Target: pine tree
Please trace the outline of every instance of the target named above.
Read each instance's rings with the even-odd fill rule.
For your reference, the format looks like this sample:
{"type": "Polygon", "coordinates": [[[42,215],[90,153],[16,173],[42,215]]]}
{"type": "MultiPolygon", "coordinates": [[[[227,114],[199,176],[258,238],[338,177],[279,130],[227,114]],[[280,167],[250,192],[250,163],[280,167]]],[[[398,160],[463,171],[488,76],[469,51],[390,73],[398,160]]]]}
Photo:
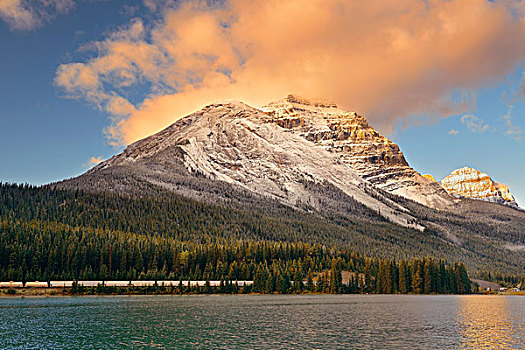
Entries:
{"type": "Polygon", "coordinates": [[[205,284],[204,292],[207,294],[211,294],[212,292],[212,288],[210,282],[210,280],[208,279],[206,279],[205,284]]]}
{"type": "Polygon", "coordinates": [[[281,294],[285,294],[286,292],[286,285],[283,274],[279,272],[276,278],[276,291],[281,294]]]}
{"type": "Polygon", "coordinates": [[[364,281],[365,285],[364,286],[364,291],[367,292],[367,293],[372,291],[373,290],[372,281],[371,263],[370,259],[366,259],[366,263],[364,272],[365,278],[364,276],[364,281]]]}
{"type": "Polygon", "coordinates": [[[340,261],[334,258],[332,260],[332,265],[330,271],[330,293],[334,294],[339,293],[341,292],[342,282],[342,270],[341,266],[340,261]]]}
{"type": "Polygon", "coordinates": [[[299,293],[302,291],[303,287],[303,276],[301,271],[300,268],[296,268],[295,270],[294,277],[294,282],[293,287],[295,292],[299,293]]]}
{"type": "Polygon", "coordinates": [[[314,285],[312,275],[312,270],[311,268],[308,270],[306,282],[306,287],[308,291],[312,292],[314,289],[314,285]]]}
{"type": "Polygon", "coordinates": [[[422,270],[420,262],[418,260],[414,260],[412,264],[412,272],[411,277],[412,283],[411,288],[413,293],[417,294],[421,294],[423,291],[423,278],[421,277],[422,273],[422,270]]]}
{"type": "Polygon", "coordinates": [[[263,270],[261,263],[257,268],[253,282],[252,291],[256,293],[263,293],[265,292],[266,284],[265,274],[263,270]]]}
{"type": "Polygon", "coordinates": [[[424,266],[423,292],[424,293],[429,295],[432,291],[432,278],[431,263],[430,259],[425,259],[424,266]]]}
{"type": "Polygon", "coordinates": [[[407,278],[408,274],[406,260],[402,260],[400,263],[399,268],[399,292],[402,294],[407,294],[409,291],[409,284],[407,278]]]}
{"type": "Polygon", "coordinates": [[[470,285],[471,283],[466,269],[464,264],[462,263],[458,263],[460,264],[456,264],[456,272],[458,289],[458,293],[463,294],[469,294],[470,292],[470,285]]]}

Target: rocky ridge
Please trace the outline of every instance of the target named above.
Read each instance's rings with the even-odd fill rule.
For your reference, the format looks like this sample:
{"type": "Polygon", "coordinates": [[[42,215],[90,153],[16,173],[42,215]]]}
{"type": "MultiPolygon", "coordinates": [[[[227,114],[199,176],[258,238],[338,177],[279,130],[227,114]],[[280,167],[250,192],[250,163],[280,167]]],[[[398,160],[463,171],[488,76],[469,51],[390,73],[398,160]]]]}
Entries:
{"type": "Polygon", "coordinates": [[[513,196],[506,185],[498,183],[492,180],[490,176],[475,169],[467,167],[454,170],[451,174],[440,181],[441,186],[449,193],[457,197],[463,197],[483,200],[516,207],[518,206],[513,196]]]}
{"type": "Polygon", "coordinates": [[[409,166],[398,146],[371,127],[364,116],[337,108],[335,103],[318,100],[308,100],[291,94],[285,99],[257,108],[235,101],[213,104],[179,120],[158,133],[130,145],[121,153],[99,164],[81,177],[63,182],[58,186],[72,188],[81,187],[91,189],[103,188],[133,193],[137,187],[156,186],[197,200],[228,200],[222,184],[229,184],[236,189],[272,199],[293,207],[311,208],[315,211],[331,209],[341,215],[357,210],[354,201],[394,223],[423,230],[423,226],[410,214],[408,209],[385,195],[383,191],[409,199],[432,208],[445,209],[454,204],[454,199],[438,184],[422,176],[409,166]]]}
{"type": "Polygon", "coordinates": [[[270,117],[271,121],[297,135],[334,154],[342,163],[347,164],[363,178],[375,186],[388,192],[410,199],[427,206],[442,209],[452,204],[452,200],[442,188],[436,182],[422,176],[410,167],[398,146],[390,140],[379,133],[367,123],[366,118],[356,113],[338,109],[335,103],[318,101],[312,102],[290,94],[286,99],[268,104],[261,109],[270,117]]]}
{"type": "Polygon", "coordinates": [[[433,175],[429,174],[424,174],[422,175],[425,179],[426,178],[434,182],[437,182],[435,178],[434,179],[433,175]]]}

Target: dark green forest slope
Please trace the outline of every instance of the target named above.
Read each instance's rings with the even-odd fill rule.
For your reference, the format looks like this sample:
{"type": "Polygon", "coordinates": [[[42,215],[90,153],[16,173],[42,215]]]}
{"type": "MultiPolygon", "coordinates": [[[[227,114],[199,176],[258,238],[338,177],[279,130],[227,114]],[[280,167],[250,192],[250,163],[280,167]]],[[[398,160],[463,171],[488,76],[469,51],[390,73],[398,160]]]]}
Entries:
{"type": "Polygon", "coordinates": [[[105,279],[130,280],[138,279],[203,280],[254,280],[253,292],[298,292],[306,290],[321,292],[439,293],[466,293],[471,289],[465,266],[457,263],[450,265],[444,261],[430,258],[406,260],[405,258],[418,255],[416,244],[418,232],[404,231],[390,224],[351,223],[341,226],[282,207],[276,207],[271,210],[275,217],[206,205],[181,198],[160,199],[119,197],[113,194],[95,194],[11,185],[1,185],[0,260],[0,280],[78,280],[105,279]],[[394,244],[401,235],[408,235],[403,246],[414,248],[403,251],[394,244]],[[342,270],[355,272],[349,281],[343,285],[341,278],[342,270]],[[385,258],[395,256],[400,262],[385,258]],[[368,253],[371,257],[355,251],[368,253]]]}
{"type": "MultiPolygon", "coordinates": [[[[485,265],[483,261],[491,261],[490,252],[485,256],[465,253],[465,249],[445,240],[430,230],[423,232],[400,227],[391,223],[343,218],[326,218],[296,210],[268,201],[259,211],[238,209],[201,203],[175,195],[151,197],[117,195],[113,193],[93,193],[37,187],[2,184],[0,190],[0,280],[101,279],[248,279],[253,279],[258,268],[278,271],[292,279],[298,269],[302,276],[330,269],[333,259],[340,259],[344,269],[364,273],[367,262],[376,277],[382,264],[390,264],[400,271],[398,262],[415,258],[432,257],[438,266],[441,259],[452,261],[463,261],[476,273],[482,270],[495,271],[503,264],[511,265],[512,261],[494,259],[495,265],[485,265]]],[[[395,288],[400,288],[399,277],[392,279],[398,283],[395,288]]]]}

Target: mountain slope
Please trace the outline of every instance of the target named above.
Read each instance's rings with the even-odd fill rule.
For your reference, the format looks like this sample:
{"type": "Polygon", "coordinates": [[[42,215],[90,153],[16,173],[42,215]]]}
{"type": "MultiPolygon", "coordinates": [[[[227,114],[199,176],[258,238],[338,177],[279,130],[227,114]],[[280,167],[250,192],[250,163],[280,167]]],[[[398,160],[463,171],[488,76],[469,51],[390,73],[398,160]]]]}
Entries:
{"type": "Polygon", "coordinates": [[[509,191],[508,187],[502,184],[495,182],[486,174],[472,168],[464,167],[464,168],[453,170],[451,174],[440,181],[441,186],[450,194],[458,197],[462,197],[485,200],[486,201],[509,205],[517,208],[517,204],[513,196],[509,191]]]}
{"type": "MultiPolygon", "coordinates": [[[[124,235],[133,234],[139,240],[149,240],[154,237],[161,243],[167,240],[175,240],[185,247],[202,244],[213,245],[247,245],[256,242],[300,242],[350,250],[371,256],[398,260],[408,258],[429,256],[464,262],[475,273],[485,270],[509,273],[522,273],[525,262],[525,257],[519,247],[523,247],[523,232],[525,220],[521,220],[522,227],[517,232],[511,220],[518,220],[520,212],[496,204],[478,201],[469,201],[481,207],[466,206],[455,214],[449,213],[446,217],[436,211],[407,200],[404,204],[429,224],[437,225],[422,232],[383,221],[351,219],[335,216],[321,216],[284,206],[268,200],[258,200],[242,209],[229,206],[200,203],[160,189],[155,196],[122,195],[105,192],[64,191],[48,186],[41,188],[0,184],[0,253],[3,247],[11,245],[5,241],[15,238],[24,244],[15,248],[30,254],[39,252],[39,245],[54,246],[55,231],[67,242],[67,232],[83,237],[82,241],[97,239],[101,234],[113,236],[120,246],[126,243],[124,235]],[[494,228],[472,220],[476,217],[494,215],[494,207],[506,209],[493,218],[494,228]],[[45,232],[51,239],[44,242],[38,240],[33,232],[45,232]],[[453,233],[454,237],[447,237],[444,232],[438,230],[438,224],[453,233]],[[491,229],[491,235],[485,234],[487,228],[491,229]],[[517,242],[507,247],[508,242],[517,242]]],[[[88,258],[100,265],[99,251],[95,250],[88,258]]],[[[150,251],[143,247],[131,253],[136,256],[150,251]]],[[[6,260],[10,254],[0,254],[0,259],[6,260]]],[[[107,245],[103,248],[109,252],[111,247],[107,245]]],[[[77,263],[83,259],[79,255],[77,263]]],[[[21,261],[13,266],[21,266],[21,261]]]]}

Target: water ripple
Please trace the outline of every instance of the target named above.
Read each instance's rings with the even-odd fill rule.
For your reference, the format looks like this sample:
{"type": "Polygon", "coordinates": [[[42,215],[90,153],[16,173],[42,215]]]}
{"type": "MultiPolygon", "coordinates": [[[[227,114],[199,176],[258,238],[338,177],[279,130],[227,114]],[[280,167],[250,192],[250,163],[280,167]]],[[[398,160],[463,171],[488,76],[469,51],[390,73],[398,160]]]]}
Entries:
{"type": "Polygon", "coordinates": [[[99,349],[345,349],[525,349],[525,298],[494,296],[385,296],[371,295],[257,296],[243,295],[225,296],[144,296],[122,297],[16,298],[0,299],[0,349],[49,349],[64,348],[99,349]]]}

